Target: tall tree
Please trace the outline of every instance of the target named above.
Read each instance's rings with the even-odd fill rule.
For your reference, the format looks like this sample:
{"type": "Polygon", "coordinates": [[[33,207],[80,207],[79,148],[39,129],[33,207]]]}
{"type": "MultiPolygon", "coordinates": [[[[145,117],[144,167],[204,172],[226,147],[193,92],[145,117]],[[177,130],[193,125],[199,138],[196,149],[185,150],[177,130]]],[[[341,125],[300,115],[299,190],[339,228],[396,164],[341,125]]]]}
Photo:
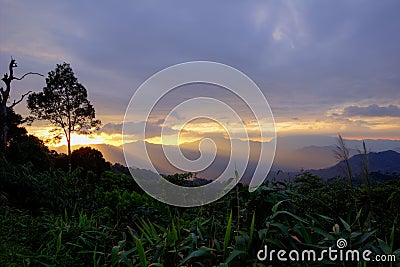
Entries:
{"type": "Polygon", "coordinates": [[[4,152],[6,150],[8,138],[8,132],[10,127],[9,122],[10,124],[9,111],[11,110],[27,96],[32,91],[30,91],[25,94],[23,94],[19,100],[15,100],[8,106],[11,90],[11,85],[13,80],[21,80],[27,76],[31,74],[43,76],[42,74],[34,72],[29,72],[25,74],[19,78],[14,75],[14,70],[17,66],[16,59],[11,58],[8,69],[9,73],[5,73],[2,79],[5,85],[5,90],[2,86],[0,89],[0,106],[1,104],[0,113],[0,150],[4,152]]]}
{"type": "Polygon", "coordinates": [[[98,129],[101,122],[95,119],[95,110],[87,98],[87,91],[83,85],[78,82],[70,65],[64,62],[63,64],[57,64],[55,70],[49,72],[46,80],[46,84],[42,92],[30,94],[28,98],[28,107],[31,112],[31,119],[48,120],[55,128],[51,131],[57,134],[55,136],[58,141],[63,134],[66,138],[68,147],[69,171],[71,171],[71,134],[74,132],[81,134],[89,134],[98,129]]]}

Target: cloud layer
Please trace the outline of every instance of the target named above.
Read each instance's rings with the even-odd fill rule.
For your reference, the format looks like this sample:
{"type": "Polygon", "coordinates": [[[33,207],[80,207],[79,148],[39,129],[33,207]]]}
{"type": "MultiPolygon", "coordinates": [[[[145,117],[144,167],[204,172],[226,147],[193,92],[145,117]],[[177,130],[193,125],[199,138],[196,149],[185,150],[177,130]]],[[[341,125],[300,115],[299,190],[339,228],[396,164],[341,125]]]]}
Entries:
{"type": "MultiPolygon", "coordinates": [[[[297,125],[307,124],[318,128],[316,121],[328,124],[333,122],[327,112],[338,106],[346,108],[343,115],[366,117],[398,117],[400,93],[400,52],[400,17],[398,13],[400,2],[395,0],[362,2],[344,0],[332,2],[308,1],[239,1],[230,3],[210,1],[192,2],[180,1],[173,5],[164,1],[125,1],[117,4],[109,2],[29,2],[3,1],[0,11],[0,71],[4,74],[10,55],[14,56],[19,62],[18,72],[35,71],[45,74],[62,61],[70,62],[81,83],[85,85],[101,119],[106,123],[117,123],[122,120],[127,104],[138,86],[157,71],[174,64],[196,60],[210,60],[228,64],[244,72],[257,83],[269,101],[277,123],[297,125]]],[[[17,85],[12,97],[17,98],[24,88],[39,90],[44,86],[41,79],[27,79],[17,85]]],[[[26,113],[26,109],[18,107],[19,112],[26,113]]]]}
{"type": "Polygon", "coordinates": [[[351,117],[359,116],[362,117],[400,117],[400,107],[395,105],[383,106],[381,106],[374,104],[371,105],[363,107],[359,106],[350,106],[345,108],[343,114],[344,116],[351,117]]]}

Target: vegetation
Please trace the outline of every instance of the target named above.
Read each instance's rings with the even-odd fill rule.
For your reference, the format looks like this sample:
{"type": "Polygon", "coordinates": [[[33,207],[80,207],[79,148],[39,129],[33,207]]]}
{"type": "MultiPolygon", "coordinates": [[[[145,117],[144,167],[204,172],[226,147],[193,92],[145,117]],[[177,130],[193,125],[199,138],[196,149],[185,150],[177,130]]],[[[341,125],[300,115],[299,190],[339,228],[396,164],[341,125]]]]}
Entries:
{"type": "MultiPolygon", "coordinates": [[[[179,208],[160,203],[142,192],[131,177],[121,172],[121,165],[107,169],[100,173],[93,172],[93,162],[83,163],[71,173],[53,167],[43,170],[28,162],[10,163],[5,157],[1,157],[0,172],[0,265],[19,266],[27,265],[64,266],[163,266],[258,266],[257,253],[266,243],[271,249],[299,250],[313,248],[319,250],[335,245],[337,238],[346,238],[351,249],[369,249],[378,254],[395,254],[400,257],[400,231],[398,223],[400,200],[400,179],[371,186],[369,195],[365,186],[349,187],[348,182],[341,180],[326,182],[306,172],[291,181],[269,181],[252,194],[242,185],[215,203],[196,208],[179,208]]],[[[53,162],[48,166],[54,166],[56,158],[53,153],[47,156],[53,162]]],[[[94,154],[92,149],[82,149],[80,153],[94,154]]],[[[329,262],[309,262],[310,265],[326,264],[329,262]]]]}
{"type": "Polygon", "coordinates": [[[30,94],[28,98],[28,107],[31,112],[30,120],[38,119],[48,121],[55,126],[52,133],[57,133],[51,138],[54,140],[59,140],[62,134],[66,137],[68,150],[69,166],[69,171],[71,171],[71,133],[76,132],[83,134],[90,134],[92,129],[99,129],[100,121],[95,119],[95,109],[87,98],[87,91],[83,85],[79,83],[72,69],[68,63],[57,64],[55,71],[50,71],[46,80],[46,85],[43,89],[43,92],[35,93],[30,94]]]}
{"type": "Polygon", "coordinates": [[[14,74],[14,70],[17,66],[17,63],[15,59],[11,58],[9,65],[8,72],[4,74],[2,80],[6,88],[0,87],[0,149],[3,153],[7,146],[8,137],[8,133],[10,125],[10,117],[13,117],[8,114],[10,110],[11,110],[24,99],[24,97],[30,93],[30,91],[25,94],[23,94],[19,100],[15,100],[9,105],[8,105],[10,98],[12,83],[15,80],[20,80],[24,79],[28,75],[37,75],[44,76],[40,74],[33,72],[29,72],[20,77],[16,77],[14,74]]]}

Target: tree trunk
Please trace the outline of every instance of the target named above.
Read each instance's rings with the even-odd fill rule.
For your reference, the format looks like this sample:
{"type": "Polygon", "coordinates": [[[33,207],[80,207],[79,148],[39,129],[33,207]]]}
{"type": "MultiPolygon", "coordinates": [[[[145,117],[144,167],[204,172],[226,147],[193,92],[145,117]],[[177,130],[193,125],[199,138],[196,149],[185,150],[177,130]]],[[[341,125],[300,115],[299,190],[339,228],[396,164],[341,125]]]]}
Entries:
{"type": "Polygon", "coordinates": [[[7,145],[7,136],[8,132],[7,117],[7,102],[9,98],[11,87],[11,82],[13,78],[13,71],[14,63],[12,60],[9,66],[9,68],[10,76],[6,73],[2,79],[6,86],[6,89],[1,88],[1,118],[1,152],[5,152],[7,145]]]}
{"type": "Polygon", "coordinates": [[[72,171],[71,153],[71,149],[70,138],[71,137],[67,138],[68,150],[68,170],[70,174],[72,171]]]}
{"type": "MultiPolygon", "coordinates": [[[[1,151],[5,151],[7,146],[7,138],[9,129],[7,124],[7,103],[9,99],[10,95],[11,88],[11,84],[13,80],[22,80],[26,76],[32,74],[43,76],[42,74],[37,73],[33,72],[29,72],[25,74],[19,78],[14,76],[14,70],[17,66],[15,59],[11,58],[9,65],[9,73],[5,73],[2,79],[7,88],[0,87],[0,100],[1,104],[0,121],[1,121],[0,126],[0,141],[1,151]]],[[[8,108],[12,108],[23,100],[25,96],[29,94],[31,91],[27,93],[22,95],[19,100],[14,100],[12,104],[8,106],[8,108]]]]}
{"type": "Polygon", "coordinates": [[[7,144],[7,138],[8,128],[6,120],[7,120],[7,110],[6,103],[1,103],[2,105],[1,110],[1,114],[0,118],[1,122],[1,135],[0,133],[1,151],[4,152],[5,152],[7,144]]]}

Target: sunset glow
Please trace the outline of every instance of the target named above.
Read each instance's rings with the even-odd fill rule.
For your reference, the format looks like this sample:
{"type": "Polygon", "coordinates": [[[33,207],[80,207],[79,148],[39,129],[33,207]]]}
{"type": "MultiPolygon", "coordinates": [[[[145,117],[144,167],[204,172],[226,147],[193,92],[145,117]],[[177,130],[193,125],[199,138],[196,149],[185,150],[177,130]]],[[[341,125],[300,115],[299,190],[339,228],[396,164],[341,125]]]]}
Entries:
{"type": "MultiPolygon", "coordinates": [[[[283,136],[300,134],[324,134],[334,136],[340,132],[347,138],[356,140],[369,139],[377,139],[394,140],[399,139],[400,124],[396,124],[396,120],[389,118],[366,118],[363,128],[368,130],[362,136],[357,130],[360,126],[356,119],[345,121],[317,121],[313,120],[301,121],[277,121],[275,125],[278,134],[283,136]]],[[[155,144],[176,145],[200,140],[205,137],[219,135],[224,136],[225,131],[221,126],[214,123],[206,123],[202,122],[197,124],[193,123],[184,126],[179,135],[178,142],[175,135],[167,134],[162,137],[157,136],[146,138],[147,142],[155,144]]],[[[91,135],[86,135],[72,134],[71,145],[84,145],[107,144],[119,147],[122,143],[122,133],[106,133],[102,132],[91,135]]],[[[46,126],[44,127],[28,127],[29,132],[44,140],[49,140],[48,145],[55,147],[67,145],[64,135],[59,143],[55,144],[51,142],[49,131],[51,127],[46,126]]],[[[257,127],[250,125],[245,125],[249,135],[249,140],[256,141],[261,141],[259,137],[251,135],[257,132],[257,127]]],[[[125,142],[134,142],[139,140],[134,136],[125,136],[125,142]]],[[[172,126],[177,131],[182,128],[180,125],[172,126]]],[[[271,139],[265,139],[266,143],[271,139]]],[[[233,133],[235,128],[230,129],[233,133]]],[[[242,137],[237,139],[245,140],[242,137]]]]}

